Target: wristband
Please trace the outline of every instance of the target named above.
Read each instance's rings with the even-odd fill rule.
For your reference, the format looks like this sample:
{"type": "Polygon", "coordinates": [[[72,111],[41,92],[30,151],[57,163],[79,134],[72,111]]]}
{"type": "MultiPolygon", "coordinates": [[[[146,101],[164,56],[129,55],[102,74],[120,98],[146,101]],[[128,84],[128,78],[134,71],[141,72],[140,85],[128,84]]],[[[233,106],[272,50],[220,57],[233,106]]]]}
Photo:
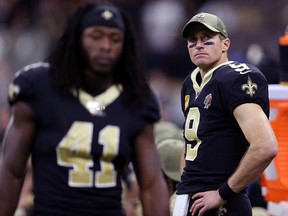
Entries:
{"type": "Polygon", "coordinates": [[[14,216],[27,216],[27,212],[26,211],[24,208],[17,208],[14,214],[14,216]]]}
{"type": "Polygon", "coordinates": [[[233,196],[237,194],[238,193],[233,192],[231,188],[229,187],[228,182],[225,182],[225,183],[221,185],[222,186],[218,189],[219,195],[220,195],[222,199],[227,200],[231,199],[233,196]]]}

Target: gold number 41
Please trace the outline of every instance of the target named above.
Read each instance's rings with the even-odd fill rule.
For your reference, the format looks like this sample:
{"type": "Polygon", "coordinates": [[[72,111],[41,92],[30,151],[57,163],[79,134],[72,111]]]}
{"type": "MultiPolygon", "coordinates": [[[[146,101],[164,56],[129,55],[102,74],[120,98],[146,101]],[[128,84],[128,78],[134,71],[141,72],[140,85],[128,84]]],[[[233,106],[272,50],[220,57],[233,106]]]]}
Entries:
{"type": "Polygon", "coordinates": [[[58,165],[71,168],[69,171],[68,181],[68,185],[72,187],[95,187],[99,188],[112,187],[116,185],[116,172],[112,161],[118,153],[119,149],[120,128],[116,126],[108,125],[100,131],[98,141],[103,147],[102,155],[99,159],[100,165],[100,170],[95,172],[90,168],[94,167],[94,162],[91,153],[93,133],[93,124],[89,122],[74,122],[65,136],[58,145],[56,150],[57,154],[57,161],[58,165]]]}

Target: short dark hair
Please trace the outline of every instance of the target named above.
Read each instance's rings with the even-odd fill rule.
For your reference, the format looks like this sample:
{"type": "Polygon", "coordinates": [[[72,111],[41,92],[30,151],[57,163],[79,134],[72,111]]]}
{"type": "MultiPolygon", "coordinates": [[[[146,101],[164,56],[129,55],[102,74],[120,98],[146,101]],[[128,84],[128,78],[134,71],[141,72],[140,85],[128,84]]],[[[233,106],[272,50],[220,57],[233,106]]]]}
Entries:
{"type": "MultiPolygon", "coordinates": [[[[113,5],[111,3],[103,1],[91,3],[86,3],[80,6],[72,16],[68,22],[61,37],[57,42],[55,48],[47,59],[47,61],[51,66],[51,71],[54,84],[57,89],[64,93],[70,93],[71,89],[75,89],[78,93],[79,88],[83,87],[84,81],[84,73],[83,71],[85,67],[81,54],[82,47],[81,42],[81,36],[82,32],[81,27],[81,22],[84,16],[90,11],[103,4],[113,5]]],[[[143,68],[143,64],[140,57],[139,50],[136,43],[136,33],[129,16],[119,8],[118,9],[123,19],[125,25],[124,40],[124,45],[122,55],[116,65],[117,73],[114,73],[113,82],[116,84],[121,84],[123,87],[123,94],[125,101],[137,101],[142,99],[149,95],[148,75],[147,71],[143,68]]]]}

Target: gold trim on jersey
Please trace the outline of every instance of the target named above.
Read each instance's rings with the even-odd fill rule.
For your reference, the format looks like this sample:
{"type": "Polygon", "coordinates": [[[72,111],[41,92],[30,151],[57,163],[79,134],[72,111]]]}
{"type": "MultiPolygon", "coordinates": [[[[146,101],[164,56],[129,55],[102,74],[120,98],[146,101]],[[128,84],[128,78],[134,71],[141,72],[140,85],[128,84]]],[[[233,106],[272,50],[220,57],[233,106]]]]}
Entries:
{"type": "Polygon", "coordinates": [[[200,76],[200,71],[198,67],[191,73],[191,79],[195,93],[195,100],[196,100],[198,96],[201,92],[205,85],[209,82],[212,77],[214,71],[220,67],[224,65],[229,64],[234,61],[229,61],[224,63],[223,63],[213,68],[205,74],[200,85],[199,85],[197,81],[197,77],[198,73],[200,76]]]}
{"type": "Polygon", "coordinates": [[[185,103],[184,106],[184,110],[186,110],[189,104],[190,100],[190,95],[185,95],[185,101],[184,99],[185,103]]]}
{"type": "Polygon", "coordinates": [[[118,98],[122,91],[122,86],[120,85],[112,85],[102,93],[101,94],[94,97],[82,89],[79,90],[79,100],[80,102],[92,115],[97,116],[104,116],[105,114],[105,108],[108,106],[118,98]]]}

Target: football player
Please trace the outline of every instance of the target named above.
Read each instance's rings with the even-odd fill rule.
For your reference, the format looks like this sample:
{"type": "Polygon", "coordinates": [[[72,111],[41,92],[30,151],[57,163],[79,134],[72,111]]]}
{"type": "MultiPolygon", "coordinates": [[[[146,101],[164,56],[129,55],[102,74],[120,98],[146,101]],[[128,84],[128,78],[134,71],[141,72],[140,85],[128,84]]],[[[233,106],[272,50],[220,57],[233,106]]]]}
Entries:
{"type": "Polygon", "coordinates": [[[121,204],[121,176],[129,161],[132,161],[139,184],[144,215],[149,216],[169,215],[169,202],[168,191],[161,170],[160,160],[154,143],[153,124],[160,119],[158,103],[148,84],[148,80],[140,66],[137,51],[136,40],[130,21],[125,13],[111,4],[105,3],[87,3],[79,7],[68,23],[54,50],[45,62],[36,63],[25,67],[17,73],[15,78],[9,89],[9,101],[13,109],[11,119],[4,140],[3,160],[0,170],[0,216],[12,216],[17,204],[25,175],[26,160],[32,154],[34,203],[32,215],[103,216],[124,216],[121,204]]]}
{"type": "Polygon", "coordinates": [[[177,186],[177,196],[174,211],[174,216],[184,215],[203,216],[215,216],[219,215],[228,216],[251,216],[252,212],[250,203],[245,188],[259,177],[278,152],[276,139],[268,119],[269,113],[268,84],[263,74],[255,66],[228,60],[228,52],[230,41],[225,25],[217,16],[207,13],[199,13],[191,18],[183,28],[182,35],[187,41],[187,45],[191,61],[198,67],[184,80],[181,93],[182,109],[185,117],[184,130],[185,146],[183,158],[184,169],[181,177],[181,181],[177,186]]]}

